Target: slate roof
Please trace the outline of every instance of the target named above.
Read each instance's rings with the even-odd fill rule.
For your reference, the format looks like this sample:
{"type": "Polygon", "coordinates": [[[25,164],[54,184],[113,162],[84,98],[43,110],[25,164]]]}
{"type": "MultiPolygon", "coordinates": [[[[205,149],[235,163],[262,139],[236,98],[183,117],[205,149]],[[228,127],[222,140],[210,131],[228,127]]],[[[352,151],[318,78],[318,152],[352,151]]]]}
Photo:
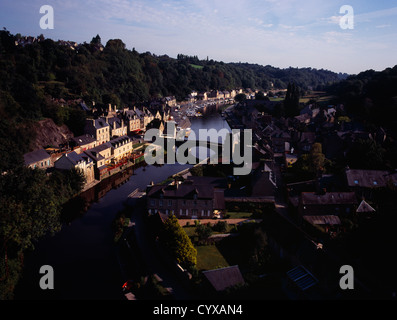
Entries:
{"type": "Polygon", "coordinates": [[[360,170],[350,169],[346,171],[346,175],[348,186],[353,187],[360,187],[369,188],[378,187],[382,187],[386,186],[389,180],[396,184],[397,182],[397,173],[389,173],[388,171],[374,170],[360,170]]]}
{"type": "Polygon", "coordinates": [[[323,195],[317,194],[313,192],[303,192],[301,195],[303,205],[307,204],[308,205],[322,205],[345,204],[356,204],[357,202],[356,197],[354,192],[329,192],[323,195]]]}
{"type": "Polygon", "coordinates": [[[94,127],[98,129],[103,129],[101,128],[109,127],[109,125],[105,120],[101,119],[95,119],[94,122],[94,127]]]}
{"type": "Polygon", "coordinates": [[[222,291],[230,287],[241,284],[246,284],[239,269],[238,265],[228,267],[216,269],[207,271],[203,271],[204,276],[207,278],[216,291],[222,291]]]}
{"type": "Polygon", "coordinates": [[[324,215],[320,216],[303,216],[304,219],[311,224],[316,225],[339,225],[342,223],[341,222],[338,216],[332,215],[324,215]]]}
{"type": "Polygon", "coordinates": [[[43,149],[39,149],[25,154],[23,155],[24,159],[25,165],[29,165],[40,161],[45,160],[50,158],[50,155],[43,149]]]}
{"type": "Polygon", "coordinates": [[[73,137],[72,139],[76,144],[76,145],[80,146],[85,145],[92,143],[96,141],[92,136],[88,134],[85,134],[77,137],[73,137]]]}
{"type": "Polygon", "coordinates": [[[371,206],[364,200],[362,200],[362,201],[356,211],[356,212],[361,213],[375,212],[376,210],[371,206]]]}
{"type": "Polygon", "coordinates": [[[65,156],[73,165],[77,165],[80,162],[85,162],[89,164],[93,161],[89,157],[84,154],[78,154],[74,151],[67,154],[65,154],[65,156]]]}
{"type": "Polygon", "coordinates": [[[161,193],[162,193],[165,198],[193,198],[194,194],[197,194],[197,199],[213,199],[214,195],[214,191],[213,187],[210,187],[203,185],[179,184],[177,188],[175,185],[166,186],[162,185],[156,185],[151,187],[147,194],[148,197],[152,197],[159,198],[161,193]]]}
{"type": "Polygon", "coordinates": [[[108,146],[109,144],[114,148],[118,148],[116,147],[120,144],[124,144],[128,143],[132,141],[131,138],[125,135],[120,137],[111,140],[111,141],[108,142],[108,146]]]}

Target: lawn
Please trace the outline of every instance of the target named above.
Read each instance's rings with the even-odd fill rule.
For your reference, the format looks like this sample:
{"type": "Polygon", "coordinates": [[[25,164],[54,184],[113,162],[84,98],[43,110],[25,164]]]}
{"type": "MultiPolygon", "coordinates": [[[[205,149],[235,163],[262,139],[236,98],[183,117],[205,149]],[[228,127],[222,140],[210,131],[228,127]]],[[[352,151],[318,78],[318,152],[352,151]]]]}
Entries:
{"type": "Polygon", "coordinates": [[[199,65],[191,64],[190,65],[190,66],[196,69],[203,69],[204,67],[199,65]]]}
{"type": "Polygon", "coordinates": [[[248,212],[239,212],[227,211],[228,219],[241,219],[250,218],[252,215],[252,213],[248,212]]]}
{"type": "Polygon", "coordinates": [[[274,97],[269,97],[270,101],[275,102],[279,102],[284,101],[285,98],[284,97],[272,98],[274,97]]]}
{"type": "Polygon", "coordinates": [[[205,246],[198,246],[196,247],[197,251],[197,269],[200,270],[210,270],[218,268],[225,267],[229,266],[229,265],[223,256],[218,249],[216,245],[209,245],[205,246]]]}

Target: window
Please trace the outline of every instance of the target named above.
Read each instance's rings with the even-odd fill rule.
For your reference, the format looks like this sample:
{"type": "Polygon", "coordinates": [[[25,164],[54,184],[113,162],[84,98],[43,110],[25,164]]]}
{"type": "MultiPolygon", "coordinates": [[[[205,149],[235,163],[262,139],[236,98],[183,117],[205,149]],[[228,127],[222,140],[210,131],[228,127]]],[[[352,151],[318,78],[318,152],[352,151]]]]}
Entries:
{"type": "Polygon", "coordinates": [[[354,183],[357,184],[360,182],[358,180],[354,180],[354,183]]]}
{"type": "Polygon", "coordinates": [[[150,201],[150,205],[153,206],[155,206],[156,202],[154,199],[151,199],[150,201]]]}
{"type": "Polygon", "coordinates": [[[163,205],[163,200],[159,200],[159,206],[162,207],[163,205]]]}
{"type": "Polygon", "coordinates": [[[377,181],[373,181],[374,186],[375,185],[378,185],[377,181]]]}
{"type": "Polygon", "coordinates": [[[168,200],[168,206],[172,206],[172,200],[168,200]]]}

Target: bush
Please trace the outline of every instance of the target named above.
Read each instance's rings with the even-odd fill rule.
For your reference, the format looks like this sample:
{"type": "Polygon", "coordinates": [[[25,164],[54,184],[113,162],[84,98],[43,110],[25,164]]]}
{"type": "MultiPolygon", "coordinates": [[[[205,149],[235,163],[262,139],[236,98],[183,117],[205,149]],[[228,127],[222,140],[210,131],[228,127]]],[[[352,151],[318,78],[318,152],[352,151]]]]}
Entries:
{"type": "Polygon", "coordinates": [[[209,238],[212,234],[212,232],[213,232],[211,227],[207,225],[200,225],[202,224],[196,226],[195,232],[198,236],[199,237],[199,241],[205,240],[209,238]]]}
{"type": "Polygon", "coordinates": [[[211,228],[215,231],[220,232],[226,232],[227,230],[228,223],[225,221],[219,221],[211,228]]]}

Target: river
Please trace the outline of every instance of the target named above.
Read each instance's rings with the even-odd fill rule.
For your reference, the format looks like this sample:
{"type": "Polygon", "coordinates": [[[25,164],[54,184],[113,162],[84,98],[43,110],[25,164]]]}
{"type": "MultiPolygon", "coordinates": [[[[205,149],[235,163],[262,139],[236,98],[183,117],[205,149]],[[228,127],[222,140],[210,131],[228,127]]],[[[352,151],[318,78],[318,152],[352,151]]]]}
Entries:
{"type": "MultiPolygon", "coordinates": [[[[104,300],[125,299],[120,288],[125,281],[120,269],[113,240],[111,225],[116,213],[123,208],[123,202],[131,192],[137,188],[144,189],[152,180],[156,183],[165,180],[170,176],[187,168],[192,165],[167,164],[162,166],[147,166],[128,170],[104,181],[92,189],[85,192],[80,198],[89,204],[88,209],[82,212],[74,206],[67,207],[69,211],[64,216],[65,221],[61,231],[53,236],[45,237],[37,243],[34,251],[28,252],[25,256],[23,277],[17,287],[15,294],[15,300],[89,299],[104,300]],[[54,289],[42,290],[39,285],[40,279],[43,275],[39,273],[40,267],[44,265],[51,265],[54,271],[54,289]]],[[[212,128],[219,130],[224,128],[231,130],[226,121],[222,119],[219,113],[215,113],[191,120],[191,128],[193,132],[203,128],[207,129],[212,128]]]]}

